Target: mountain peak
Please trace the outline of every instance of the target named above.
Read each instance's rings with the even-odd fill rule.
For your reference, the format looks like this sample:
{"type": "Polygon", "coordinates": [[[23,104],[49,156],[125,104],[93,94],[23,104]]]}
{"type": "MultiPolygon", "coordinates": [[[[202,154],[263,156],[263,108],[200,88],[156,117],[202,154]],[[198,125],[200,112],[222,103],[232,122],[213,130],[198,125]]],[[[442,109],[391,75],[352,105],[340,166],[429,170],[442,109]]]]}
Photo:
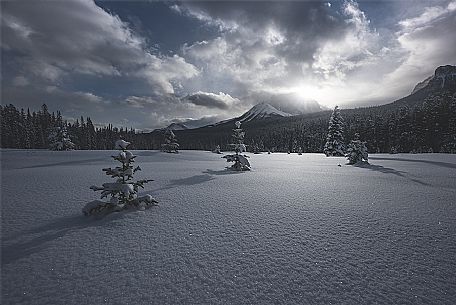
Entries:
{"type": "Polygon", "coordinates": [[[268,103],[263,102],[254,106],[240,117],[237,119],[242,122],[246,122],[250,121],[254,119],[261,119],[273,117],[286,117],[291,116],[291,114],[281,111],[276,108],[268,103]]]}
{"type": "Polygon", "coordinates": [[[171,123],[170,125],[165,128],[165,129],[174,130],[184,130],[188,129],[188,127],[182,123],[171,123]]]}

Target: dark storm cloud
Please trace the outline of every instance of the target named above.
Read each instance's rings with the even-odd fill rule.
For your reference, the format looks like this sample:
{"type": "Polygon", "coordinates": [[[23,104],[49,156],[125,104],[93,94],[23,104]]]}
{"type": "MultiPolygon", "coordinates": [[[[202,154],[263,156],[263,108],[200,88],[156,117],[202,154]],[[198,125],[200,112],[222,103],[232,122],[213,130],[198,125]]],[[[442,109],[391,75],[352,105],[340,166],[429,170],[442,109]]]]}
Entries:
{"type": "Polygon", "coordinates": [[[200,91],[187,96],[183,100],[191,103],[195,105],[203,106],[209,108],[229,109],[235,105],[235,104],[240,102],[239,99],[234,98],[227,94],[221,92],[218,94],[203,92],[200,91]]]}
{"type": "Polygon", "coordinates": [[[314,53],[319,46],[321,42],[339,37],[348,27],[343,17],[329,8],[325,2],[305,1],[282,1],[278,2],[266,1],[224,1],[220,2],[211,1],[209,2],[186,2],[182,4],[186,12],[202,19],[206,19],[214,24],[218,24],[227,30],[247,28],[258,33],[263,33],[264,29],[271,27],[277,29],[287,39],[286,43],[276,46],[277,53],[289,59],[298,59],[302,61],[311,61],[314,53]]]}

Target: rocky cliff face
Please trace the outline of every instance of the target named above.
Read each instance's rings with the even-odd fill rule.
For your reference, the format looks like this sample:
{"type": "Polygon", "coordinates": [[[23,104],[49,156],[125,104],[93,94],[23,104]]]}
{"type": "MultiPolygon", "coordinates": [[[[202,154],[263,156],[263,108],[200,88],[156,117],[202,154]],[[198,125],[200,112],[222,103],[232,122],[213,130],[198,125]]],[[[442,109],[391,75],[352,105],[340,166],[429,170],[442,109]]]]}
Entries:
{"type": "Polygon", "coordinates": [[[412,92],[412,94],[416,93],[421,90],[434,91],[448,90],[452,91],[456,91],[456,66],[448,65],[444,65],[446,66],[441,66],[436,69],[434,75],[421,82],[417,84],[412,92]]]}

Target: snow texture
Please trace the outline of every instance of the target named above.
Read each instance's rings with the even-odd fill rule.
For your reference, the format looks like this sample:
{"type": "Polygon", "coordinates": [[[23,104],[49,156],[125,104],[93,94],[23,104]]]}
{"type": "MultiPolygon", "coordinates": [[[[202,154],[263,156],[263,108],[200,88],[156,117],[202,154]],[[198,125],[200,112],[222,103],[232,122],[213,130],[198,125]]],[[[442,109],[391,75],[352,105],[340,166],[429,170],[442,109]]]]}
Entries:
{"type": "Polygon", "coordinates": [[[91,220],[81,215],[80,208],[95,195],[86,189],[93,183],[100,185],[107,179],[99,169],[113,165],[110,155],[118,152],[84,151],[2,150],[1,160],[2,226],[2,304],[78,304],[430,304],[453,305],[456,298],[456,155],[433,154],[411,155],[370,154],[371,165],[346,166],[344,157],[327,158],[322,154],[289,155],[281,153],[255,155],[255,168],[250,172],[234,172],[220,169],[223,162],[219,155],[209,152],[183,151],[179,154],[165,154],[155,151],[135,151],[143,170],[137,174],[137,178],[155,177],[156,181],[143,190],[159,200],[162,205],[146,210],[111,214],[100,220],[91,220]]]}

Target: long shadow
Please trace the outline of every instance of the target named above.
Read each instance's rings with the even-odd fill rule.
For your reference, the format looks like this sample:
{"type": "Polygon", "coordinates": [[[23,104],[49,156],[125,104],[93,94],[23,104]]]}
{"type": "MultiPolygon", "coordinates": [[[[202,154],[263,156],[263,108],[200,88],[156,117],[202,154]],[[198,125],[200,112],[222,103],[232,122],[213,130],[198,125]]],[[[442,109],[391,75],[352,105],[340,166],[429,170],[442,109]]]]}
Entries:
{"type": "Polygon", "coordinates": [[[82,215],[76,215],[63,217],[34,228],[30,229],[8,238],[2,238],[2,265],[11,263],[17,260],[38,252],[46,248],[47,243],[64,236],[71,232],[90,227],[107,225],[106,223],[123,216],[119,215],[109,215],[102,219],[94,220],[96,219],[87,218],[82,215]],[[20,241],[13,242],[18,239],[20,241]]]}
{"type": "Polygon", "coordinates": [[[407,176],[403,174],[406,172],[396,170],[391,168],[385,167],[379,165],[375,165],[367,163],[358,163],[354,165],[356,167],[369,169],[369,170],[381,172],[387,174],[391,174],[408,179],[421,185],[432,186],[429,184],[421,181],[417,179],[407,177],[407,176]]]}
{"type": "Polygon", "coordinates": [[[81,160],[69,161],[53,163],[49,164],[43,164],[24,167],[18,169],[27,169],[35,168],[52,167],[58,166],[73,165],[77,165],[84,164],[90,162],[104,161],[108,161],[111,159],[108,157],[105,157],[101,158],[87,159],[81,160]]]}
{"type": "Polygon", "coordinates": [[[214,171],[215,170],[206,169],[208,170],[201,172],[203,173],[211,175],[233,175],[246,173],[243,171],[235,171],[226,169],[222,170],[214,171]]]}
{"type": "Polygon", "coordinates": [[[216,179],[210,175],[206,174],[203,175],[196,175],[189,177],[180,179],[176,179],[170,180],[170,185],[174,186],[183,185],[193,185],[202,183],[207,182],[211,180],[216,179]]]}
{"type": "Polygon", "coordinates": [[[226,169],[225,170],[215,171],[208,169],[202,172],[202,175],[195,175],[190,177],[179,179],[170,180],[169,184],[160,188],[149,190],[153,192],[170,189],[179,186],[184,185],[188,186],[195,185],[207,182],[215,179],[214,176],[223,175],[240,174],[244,172],[231,171],[226,169]]]}
{"type": "Polygon", "coordinates": [[[189,177],[180,179],[176,179],[170,180],[170,182],[165,186],[157,189],[151,190],[153,191],[157,191],[170,189],[175,187],[184,185],[189,186],[204,183],[216,179],[210,175],[206,174],[202,174],[204,175],[196,175],[189,177]]]}
{"type": "Polygon", "coordinates": [[[401,158],[394,158],[374,157],[369,157],[369,159],[376,160],[383,160],[400,161],[409,162],[424,163],[428,164],[435,165],[448,168],[456,168],[456,164],[438,161],[422,160],[409,159],[401,158]]]}
{"type": "Polygon", "coordinates": [[[134,153],[138,156],[153,156],[159,153],[158,151],[139,151],[134,153]]]}

